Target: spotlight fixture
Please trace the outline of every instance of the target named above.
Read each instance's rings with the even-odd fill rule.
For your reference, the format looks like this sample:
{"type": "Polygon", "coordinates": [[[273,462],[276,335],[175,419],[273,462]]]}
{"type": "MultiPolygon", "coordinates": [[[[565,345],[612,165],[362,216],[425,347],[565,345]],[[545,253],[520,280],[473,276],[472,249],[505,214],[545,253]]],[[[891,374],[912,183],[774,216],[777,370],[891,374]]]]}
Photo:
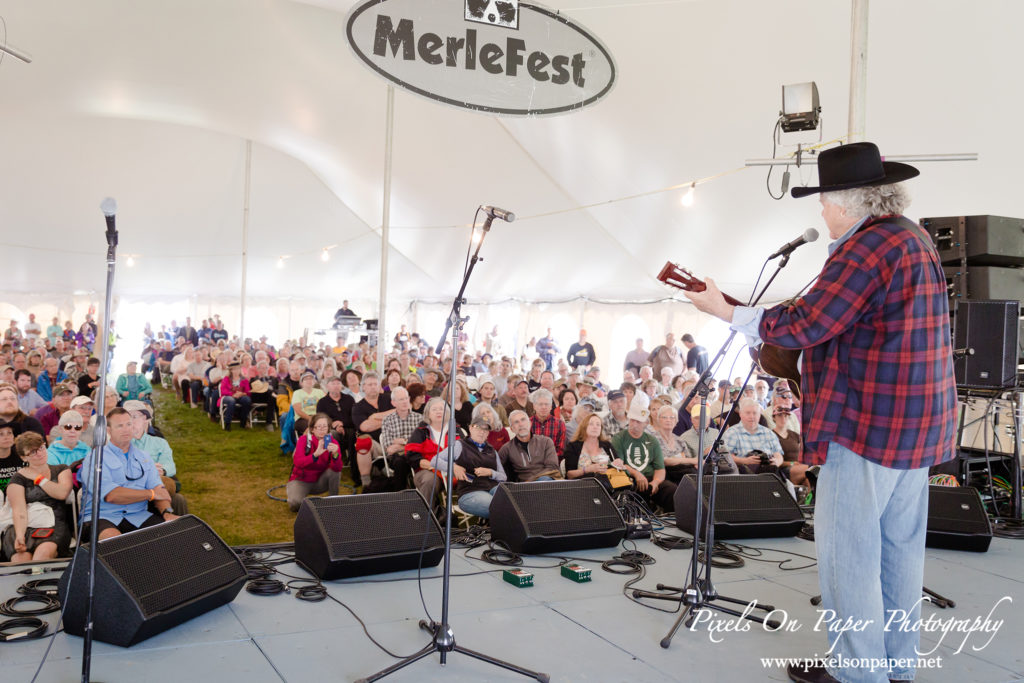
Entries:
{"type": "Polygon", "coordinates": [[[693,206],[695,198],[695,190],[696,182],[692,182],[690,186],[686,193],[682,196],[680,200],[681,204],[685,207],[689,207],[693,206]]]}
{"type": "Polygon", "coordinates": [[[818,90],[815,81],[782,86],[782,108],[780,112],[781,128],[785,133],[817,129],[819,125],[821,108],[819,102],[818,90]]]}

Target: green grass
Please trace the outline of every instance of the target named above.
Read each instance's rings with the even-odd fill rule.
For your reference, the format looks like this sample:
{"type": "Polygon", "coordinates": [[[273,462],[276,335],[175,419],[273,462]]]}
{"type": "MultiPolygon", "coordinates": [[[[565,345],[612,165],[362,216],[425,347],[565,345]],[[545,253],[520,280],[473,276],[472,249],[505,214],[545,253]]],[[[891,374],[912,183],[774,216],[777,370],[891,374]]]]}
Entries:
{"type": "MultiPolygon", "coordinates": [[[[269,488],[286,483],[291,470],[291,456],[281,456],[279,431],[268,432],[261,423],[250,430],[238,428],[237,422],[230,432],[225,432],[200,409],[192,409],[175,398],[174,392],[157,387],[154,391],[157,424],[164,433],[172,448],[178,476],[182,484],[181,492],[188,500],[189,512],[204,520],[230,545],[289,542],[293,539],[294,516],[285,502],[273,500],[266,495],[269,488]]],[[[342,474],[342,483],[351,483],[346,472],[342,474]]],[[[283,487],[273,493],[280,497],[285,496],[283,487]]]]}

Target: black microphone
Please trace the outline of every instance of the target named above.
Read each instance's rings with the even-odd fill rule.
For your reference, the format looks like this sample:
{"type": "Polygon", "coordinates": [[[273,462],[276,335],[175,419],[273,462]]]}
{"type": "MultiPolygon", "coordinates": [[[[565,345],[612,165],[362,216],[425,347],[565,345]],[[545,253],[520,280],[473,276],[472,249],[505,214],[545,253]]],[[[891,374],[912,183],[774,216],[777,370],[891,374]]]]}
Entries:
{"type": "Polygon", "coordinates": [[[106,235],[109,246],[117,246],[117,235],[115,225],[117,206],[116,200],[108,196],[101,202],[100,206],[101,210],[104,214],[107,228],[106,235]]]}
{"type": "Polygon", "coordinates": [[[515,214],[509,211],[500,208],[484,205],[480,207],[485,213],[493,219],[496,218],[510,223],[515,220],[515,214]]]}
{"type": "Polygon", "coordinates": [[[815,228],[808,228],[801,236],[793,240],[782,247],[770,256],[768,260],[787,255],[803,244],[816,241],[820,235],[815,228]]]}

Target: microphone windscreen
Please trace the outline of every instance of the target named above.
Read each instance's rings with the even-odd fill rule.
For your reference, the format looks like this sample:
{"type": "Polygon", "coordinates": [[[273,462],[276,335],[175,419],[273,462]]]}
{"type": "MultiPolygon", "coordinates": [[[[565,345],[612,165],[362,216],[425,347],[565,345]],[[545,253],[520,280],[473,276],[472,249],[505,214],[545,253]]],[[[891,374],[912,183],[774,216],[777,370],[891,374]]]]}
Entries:
{"type": "Polygon", "coordinates": [[[101,210],[105,216],[115,216],[117,209],[117,204],[115,199],[111,197],[104,198],[100,205],[101,210]]]}
{"type": "Polygon", "coordinates": [[[803,235],[804,240],[808,243],[816,241],[819,237],[819,233],[816,229],[812,228],[808,228],[803,235]]]}

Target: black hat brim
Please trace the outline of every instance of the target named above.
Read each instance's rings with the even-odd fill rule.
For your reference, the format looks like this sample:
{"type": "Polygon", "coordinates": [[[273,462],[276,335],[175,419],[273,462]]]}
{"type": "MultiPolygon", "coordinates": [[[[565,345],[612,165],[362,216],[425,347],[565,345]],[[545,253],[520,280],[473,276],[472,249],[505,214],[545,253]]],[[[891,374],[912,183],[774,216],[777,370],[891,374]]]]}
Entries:
{"type": "Polygon", "coordinates": [[[919,175],[919,170],[907,164],[884,161],[883,166],[884,176],[878,179],[826,186],[808,187],[796,187],[791,189],[791,196],[796,199],[813,194],[864,187],[892,184],[910,179],[919,175]]]}

